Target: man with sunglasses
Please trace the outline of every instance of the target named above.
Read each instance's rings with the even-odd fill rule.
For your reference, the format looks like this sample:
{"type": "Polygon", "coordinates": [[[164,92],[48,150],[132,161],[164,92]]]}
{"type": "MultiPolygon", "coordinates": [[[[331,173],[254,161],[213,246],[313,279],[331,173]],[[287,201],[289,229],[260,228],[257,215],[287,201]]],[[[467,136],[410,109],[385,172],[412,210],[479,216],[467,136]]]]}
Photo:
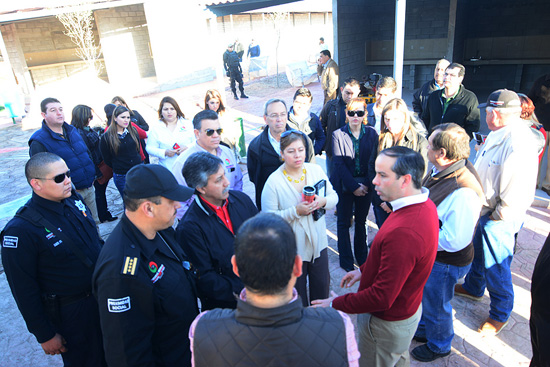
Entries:
{"type": "MultiPolygon", "coordinates": [[[[243,174],[236,160],[235,154],[227,147],[221,144],[221,136],[223,132],[216,112],[212,110],[203,110],[195,115],[193,119],[193,123],[196,142],[192,145],[183,153],[179,156],[172,167],[172,172],[180,185],[187,185],[182,174],[182,169],[189,156],[197,152],[206,152],[218,157],[223,161],[225,174],[229,182],[230,190],[243,191],[243,174]]],[[[178,212],[177,219],[181,219],[191,203],[193,199],[183,203],[178,212]]]]}
{"type": "Polygon", "coordinates": [[[96,169],[86,145],[76,128],[66,123],[63,108],[59,100],[50,97],[43,100],[40,105],[43,118],[41,129],[37,130],[31,137],[28,142],[30,148],[28,153],[31,157],[35,154],[42,152],[48,152],[53,153],[61,157],[66,163],[73,173],[72,182],[78,192],[83,198],[85,203],[88,207],[96,224],[100,223],[98,217],[93,183],[96,177],[96,169]]]}
{"type": "Polygon", "coordinates": [[[90,212],[83,202],[81,196],[72,189],[71,173],[64,160],[52,153],[44,152],[33,155],[25,165],[25,175],[33,191],[31,199],[22,207],[2,231],[2,261],[13,296],[30,332],[34,335],[47,355],[61,354],[65,365],[88,366],[105,366],[97,302],[91,294],[92,273],[101,248],[100,239],[90,212]]]}

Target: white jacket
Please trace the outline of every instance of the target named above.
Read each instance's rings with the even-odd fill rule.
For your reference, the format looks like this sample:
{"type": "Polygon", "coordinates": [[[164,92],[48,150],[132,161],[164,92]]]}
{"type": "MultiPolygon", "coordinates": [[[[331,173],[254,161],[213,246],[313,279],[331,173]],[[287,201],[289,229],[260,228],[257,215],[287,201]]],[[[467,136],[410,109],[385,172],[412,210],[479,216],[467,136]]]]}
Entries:
{"type": "Polygon", "coordinates": [[[502,128],[489,134],[481,149],[477,154],[474,166],[480,176],[486,199],[481,214],[484,215],[492,212],[494,218],[518,223],[522,223],[526,212],[533,202],[538,168],[538,156],[539,144],[528,126],[519,119],[502,128]]]}

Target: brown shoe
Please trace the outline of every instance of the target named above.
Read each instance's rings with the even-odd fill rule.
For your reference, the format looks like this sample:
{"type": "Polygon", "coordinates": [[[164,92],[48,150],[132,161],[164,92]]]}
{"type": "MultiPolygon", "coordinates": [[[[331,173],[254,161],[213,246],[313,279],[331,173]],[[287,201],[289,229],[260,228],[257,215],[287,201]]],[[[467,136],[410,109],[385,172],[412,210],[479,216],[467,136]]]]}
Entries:
{"type": "Polygon", "coordinates": [[[483,298],[472,295],[465,290],[462,286],[461,284],[456,284],[454,290],[454,294],[460,296],[476,301],[479,301],[483,298]]]}
{"type": "Polygon", "coordinates": [[[501,330],[508,324],[508,320],[505,322],[501,322],[491,319],[493,318],[488,317],[484,322],[478,329],[478,333],[479,332],[485,336],[494,336],[498,335],[501,330]]]}

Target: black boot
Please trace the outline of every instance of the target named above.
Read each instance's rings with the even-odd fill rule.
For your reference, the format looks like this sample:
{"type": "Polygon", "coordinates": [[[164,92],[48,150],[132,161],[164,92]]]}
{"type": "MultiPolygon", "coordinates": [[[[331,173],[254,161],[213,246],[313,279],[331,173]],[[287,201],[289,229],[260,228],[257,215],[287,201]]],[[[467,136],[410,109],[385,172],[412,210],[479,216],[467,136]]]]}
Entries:
{"type": "Polygon", "coordinates": [[[235,100],[239,100],[239,98],[236,92],[234,92],[234,98],[235,100]]]}
{"type": "Polygon", "coordinates": [[[241,98],[248,99],[249,98],[246,94],[245,96],[244,90],[242,93],[241,91],[241,98]]]}

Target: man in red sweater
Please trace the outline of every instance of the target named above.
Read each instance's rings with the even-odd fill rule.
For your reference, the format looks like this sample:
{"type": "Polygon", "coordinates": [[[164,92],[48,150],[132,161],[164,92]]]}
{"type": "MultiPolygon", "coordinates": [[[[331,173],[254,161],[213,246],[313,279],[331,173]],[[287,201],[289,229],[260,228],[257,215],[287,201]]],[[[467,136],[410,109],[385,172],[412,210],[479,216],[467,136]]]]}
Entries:
{"type": "Polygon", "coordinates": [[[421,185],[424,168],[424,162],[420,154],[402,146],[397,146],[385,150],[380,153],[375,163],[376,176],[373,183],[378,194],[384,201],[392,203],[393,211],[375,237],[366,262],[357,270],[349,272],[342,278],[341,287],[348,288],[360,280],[358,292],[311,302],[317,307],[330,307],[352,314],[358,314],[357,324],[359,332],[358,348],[361,354],[359,366],[408,366],[410,362],[408,349],[422,314],[421,304],[423,288],[430,274],[437,253],[439,224],[436,207],[428,197],[428,190],[421,185]]]}

